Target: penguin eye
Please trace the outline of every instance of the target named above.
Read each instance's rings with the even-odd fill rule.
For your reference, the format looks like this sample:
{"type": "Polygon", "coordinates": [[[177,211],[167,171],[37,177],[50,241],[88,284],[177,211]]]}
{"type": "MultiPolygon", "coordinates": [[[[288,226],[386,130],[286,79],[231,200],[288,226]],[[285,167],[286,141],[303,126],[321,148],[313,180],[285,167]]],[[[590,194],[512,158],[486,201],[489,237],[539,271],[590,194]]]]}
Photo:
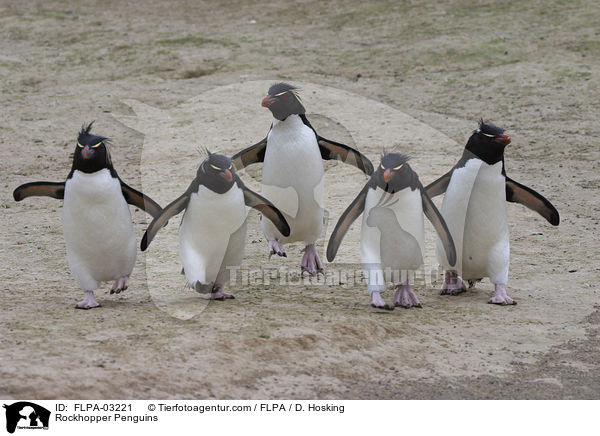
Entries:
{"type": "Polygon", "coordinates": [[[83,145],[78,142],[77,143],[78,148],[84,148],[84,145],[83,145]]]}
{"type": "Polygon", "coordinates": [[[210,167],[215,170],[217,171],[221,171],[222,169],[214,165],[210,164],[210,167]]]}
{"type": "Polygon", "coordinates": [[[95,149],[99,147],[102,143],[103,142],[100,142],[92,146],[90,147],[94,149],[95,149]]]}
{"type": "Polygon", "coordinates": [[[398,166],[393,168],[393,170],[398,170],[402,168],[403,164],[402,164],[398,166]]]}
{"type": "Polygon", "coordinates": [[[481,132],[479,133],[484,136],[485,141],[488,142],[493,138],[494,138],[494,135],[488,134],[481,132]]]}

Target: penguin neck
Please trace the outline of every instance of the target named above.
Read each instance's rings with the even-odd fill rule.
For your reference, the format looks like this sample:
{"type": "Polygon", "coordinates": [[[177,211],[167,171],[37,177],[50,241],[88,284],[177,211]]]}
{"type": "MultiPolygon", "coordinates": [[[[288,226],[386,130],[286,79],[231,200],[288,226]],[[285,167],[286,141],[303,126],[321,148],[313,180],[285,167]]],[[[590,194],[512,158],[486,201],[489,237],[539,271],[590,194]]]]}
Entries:
{"type": "Polygon", "coordinates": [[[114,178],[118,178],[118,175],[112,164],[105,165],[89,166],[84,166],[78,165],[74,163],[69,174],[68,173],[67,179],[72,179],[76,171],[82,174],[86,174],[90,175],[99,174],[101,171],[106,170],[109,172],[110,176],[114,178]]]}
{"type": "Polygon", "coordinates": [[[277,120],[279,119],[274,118],[273,123],[273,128],[279,127],[280,128],[284,127],[288,128],[292,128],[298,125],[304,124],[302,120],[298,114],[292,114],[281,120],[277,120]]]}
{"type": "Polygon", "coordinates": [[[493,165],[504,160],[504,147],[500,147],[487,145],[478,143],[478,142],[469,140],[464,150],[461,161],[465,162],[469,159],[474,158],[478,158],[489,165],[493,165]]]}

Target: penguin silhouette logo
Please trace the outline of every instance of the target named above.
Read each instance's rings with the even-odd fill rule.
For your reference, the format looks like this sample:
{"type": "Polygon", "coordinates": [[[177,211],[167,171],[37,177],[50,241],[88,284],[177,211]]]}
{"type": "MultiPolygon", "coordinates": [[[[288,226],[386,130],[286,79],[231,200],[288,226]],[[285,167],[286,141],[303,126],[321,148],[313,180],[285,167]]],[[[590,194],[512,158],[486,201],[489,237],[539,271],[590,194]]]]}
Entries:
{"type": "Polygon", "coordinates": [[[393,208],[399,200],[390,201],[391,197],[382,196],[382,198],[378,204],[368,211],[368,215],[366,223],[369,227],[375,227],[379,230],[380,236],[380,253],[381,263],[386,267],[391,268],[392,272],[399,274],[403,270],[416,270],[423,262],[423,258],[421,248],[416,238],[407,231],[403,229],[393,208]]]}
{"type": "Polygon", "coordinates": [[[14,433],[16,429],[48,429],[51,412],[43,407],[31,402],[24,402],[24,401],[2,406],[6,409],[6,428],[8,433],[14,433]]]}

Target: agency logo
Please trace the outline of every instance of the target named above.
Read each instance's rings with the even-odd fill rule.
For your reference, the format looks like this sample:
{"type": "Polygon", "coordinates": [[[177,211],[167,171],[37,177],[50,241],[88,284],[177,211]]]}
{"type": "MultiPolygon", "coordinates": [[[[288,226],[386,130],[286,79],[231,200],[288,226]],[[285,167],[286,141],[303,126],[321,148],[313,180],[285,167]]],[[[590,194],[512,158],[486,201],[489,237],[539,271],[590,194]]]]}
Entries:
{"type": "Polygon", "coordinates": [[[6,410],[6,428],[9,433],[14,433],[16,429],[48,429],[51,412],[45,408],[34,403],[22,401],[7,405],[2,405],[6,410]]]}

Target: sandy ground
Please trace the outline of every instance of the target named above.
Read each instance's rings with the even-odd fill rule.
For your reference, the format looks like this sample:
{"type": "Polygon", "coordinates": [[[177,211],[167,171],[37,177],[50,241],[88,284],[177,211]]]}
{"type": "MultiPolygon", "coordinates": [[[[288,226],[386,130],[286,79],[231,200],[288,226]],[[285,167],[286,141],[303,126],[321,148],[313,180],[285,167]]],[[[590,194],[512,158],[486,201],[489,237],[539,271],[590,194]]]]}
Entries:
{"type": "MultiPolygon", "coordinates": [[[[0,1],[0,83],[2,95],[0,138],[2,184],[0,333],[0,398],[394,398],[398,399],[477,398],[600,398],[600,290],[595,280],[600,270],[599,228],[599,147],[600,11],[595,2],[444,2],[435,6],[425,2],[304,2],[300,3],[190,2],[14,2],[0,1]],[[262,138],[269,128],[270,114],[258,105],[269,83],[283,79],[300,84],[310,119],[322,135],[355,145],[376,161],[383,147],[395,146],[413,156],[412,165],[426,184],[453,165],[480,115],[508,129],[513,141],[506,154],[508,175],[545,194],[561,212],[561,225],[556,229],[522,205],[508,205],[512,255],[509,288],[518,305],[506,308],[485,304],[493,288],[487,280],[459,297],[439,297],[440,274],[415,288],[425,308],[382,313],[371,308],[364,288],[320,282],[288,285],[256,283],[231,287],[237,300],[207,304],[184,286],[178,267],[176,240],[177,218],[159,235],[146,254],[140,253],[129,291],[117,297],[108,295],[108,283],[96,294],[104,307],[87,312],[72,309],[81,294],[67,267],[60,217],[61,202],[39,197],[15,204],[11,191],[22,182],[65,179],[76,133],[83,122],[96,119],[96,132],[113,138],[112,156],[120,176],[164,205],[185,190],[197,167],[201,145],[230,154],[262,138]]],[[[321,249],[338,217],[366,180],[350,166],[326,164],[327,231],[319,245],[321,249]]],[[[289,258],[269,260],[256,214],[251,211],[244,269],[267,266],[287,270],[297,282],[301,245],[288,246],[289,258]]],[[[329,272],[358,263],[358,225],[353,226],[329,272]]],[[[433,231],[427,226],[427,269],[436,270],[433,231]]],[[[148,224],[143,212],[131,208],[138,240],[148,224]]],[[[259,166],[240,173],[249,186],[258,187],[259,166]]]]}

